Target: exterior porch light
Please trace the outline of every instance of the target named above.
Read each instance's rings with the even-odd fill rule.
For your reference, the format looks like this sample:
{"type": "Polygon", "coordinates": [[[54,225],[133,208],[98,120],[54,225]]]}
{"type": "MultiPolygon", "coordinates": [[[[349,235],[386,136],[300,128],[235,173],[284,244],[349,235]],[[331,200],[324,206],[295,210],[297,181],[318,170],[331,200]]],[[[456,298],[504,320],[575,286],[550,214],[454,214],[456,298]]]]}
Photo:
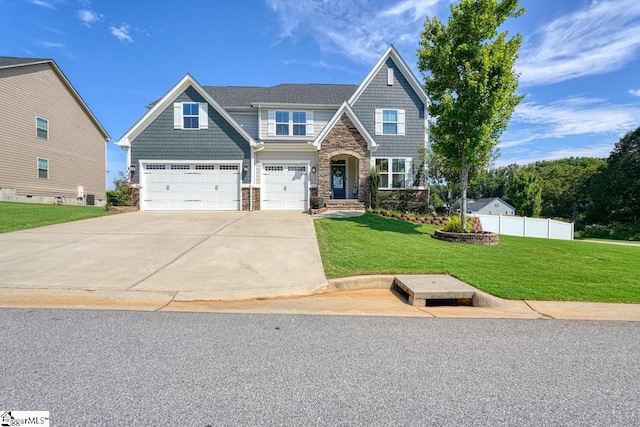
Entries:
{"type": "Polygon", "coordinates": [[[311,167],[311,173],[313,174],[317,173],[315,172],[317,171],[315,166],[311,167]]]}
{"type": "Polygon", "coordinates": [[[244,165],[242,171],[244,172],[242,173],[247,173],[249,169],[247,165],[244,165]]]}

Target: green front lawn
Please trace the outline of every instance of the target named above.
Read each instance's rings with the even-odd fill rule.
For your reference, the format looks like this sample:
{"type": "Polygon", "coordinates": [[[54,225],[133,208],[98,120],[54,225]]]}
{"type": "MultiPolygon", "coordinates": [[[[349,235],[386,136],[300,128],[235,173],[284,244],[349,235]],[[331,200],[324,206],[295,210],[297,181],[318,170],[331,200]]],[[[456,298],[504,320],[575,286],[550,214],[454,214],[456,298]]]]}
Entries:
{"type": "Polygon", "coordinates": [[[0,202],[0,233],[15,231],[66,222],[114,214],[115,212],[108,212],[104,208],[92,206],[82,206],[43,204],[0,202]]]}
{"type": "Polygon", "coordinates": [[[447,273],[488,293],[507,299],[563,300],[640,303],[640,247],[611,245],[594,243],[500,236],[500,244],[492,247],[449,243],[431,238],[436,226],[417,224],[369,214],[363,216],[345,219],[324,219],[314,220],[326,276],[330,278],[367,274],[426,274],[447,273]]]}

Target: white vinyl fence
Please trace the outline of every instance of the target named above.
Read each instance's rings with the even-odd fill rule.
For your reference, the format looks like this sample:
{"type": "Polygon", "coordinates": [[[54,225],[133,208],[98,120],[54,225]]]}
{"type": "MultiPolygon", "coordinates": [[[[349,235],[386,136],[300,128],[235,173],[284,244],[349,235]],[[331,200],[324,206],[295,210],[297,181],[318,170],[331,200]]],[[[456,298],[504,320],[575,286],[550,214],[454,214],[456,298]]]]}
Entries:
{"type": "Polygon", "coordinates": [[[574,232],[574,224],[548,219],[543,219],[512,216],[473,214],[479,217],[484,231],[490,231],[500,234],[527,237],[533,237],[568,240],[573,240],[574,232]]]}

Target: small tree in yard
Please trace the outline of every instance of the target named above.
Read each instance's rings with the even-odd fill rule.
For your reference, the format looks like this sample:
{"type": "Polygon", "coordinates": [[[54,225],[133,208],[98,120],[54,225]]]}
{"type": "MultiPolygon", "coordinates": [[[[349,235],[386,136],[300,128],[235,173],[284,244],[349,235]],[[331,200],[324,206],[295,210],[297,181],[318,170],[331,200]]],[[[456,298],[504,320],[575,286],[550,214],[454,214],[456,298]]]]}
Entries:
{"type": "Polygon", "coordinates": [[[498,28],[510,17],[519,17],[525,9],[518,9],[519,0],[461,0],[450,8],[451,15],[447,26],[435,17],[425,21],[418,54],[418,66],[425,79],[425,89],[433,103],[429,111],[436,121],[429,127],[433,151],[444,159],[445,166],[458,170],[461,190],[461,217],[462,231],[467,233],[466,210],[466,195],[470,176],[479,168],[487,165],[496,155],[500,136],[506,129],[513,111],[523,97],[515,94],[518,84],[518,77],[513,68],[521,42],[520,34],[507,40],[507,32],[498,32],[498,28]]]}

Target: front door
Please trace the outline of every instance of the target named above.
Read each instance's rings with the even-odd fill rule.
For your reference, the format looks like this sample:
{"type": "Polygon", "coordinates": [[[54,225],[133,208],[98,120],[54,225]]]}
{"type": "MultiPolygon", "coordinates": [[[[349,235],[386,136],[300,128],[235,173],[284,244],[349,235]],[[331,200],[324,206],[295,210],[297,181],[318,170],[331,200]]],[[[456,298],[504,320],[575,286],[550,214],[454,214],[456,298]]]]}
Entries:
{"type": "Polygon", "coordinates": [[[346,199],[346,189],[347,185],[346,180],[346,166],[331,166],[331,188],[334,199],[346,199]]]}

